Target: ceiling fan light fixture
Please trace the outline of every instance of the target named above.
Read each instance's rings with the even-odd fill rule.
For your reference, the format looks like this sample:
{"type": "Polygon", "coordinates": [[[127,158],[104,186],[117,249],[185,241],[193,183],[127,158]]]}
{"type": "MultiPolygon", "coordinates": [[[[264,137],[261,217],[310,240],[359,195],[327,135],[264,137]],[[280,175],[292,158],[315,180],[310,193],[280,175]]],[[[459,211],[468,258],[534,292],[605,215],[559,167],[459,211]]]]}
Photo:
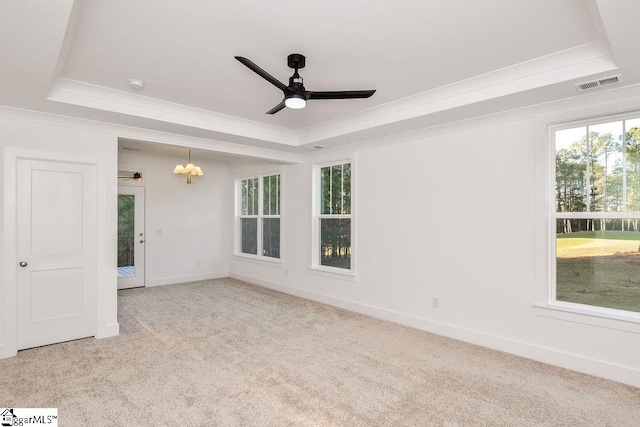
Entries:
{"type": "Polygon", "coordinates": [[[264,70],[252,61],[242,56],[235,56],[235,59],[283,92],[285,99],[270,110],[265,114],[274,114],[280,111],[286,107],[294,109],[301,109],[305,107],[308,100],[362,99],[371,97],[377,90],[326,91],[307,91],[304,86],[302,78],[297,71],[305,67],[306,60],[304,55],[294,53],[287,56],[287,65],[295,70],[293,75],[289,79],[289,84],[288,86],[283,83],[264,70]]]}
{"type": "Polygon", "coordinates": [[[285,106],[292,109],[301,109],[305,107],[306,105],[306,99],[300,95],[295,94],[297,95],[292,95],[286,98],[285,101],[285,106]]]}

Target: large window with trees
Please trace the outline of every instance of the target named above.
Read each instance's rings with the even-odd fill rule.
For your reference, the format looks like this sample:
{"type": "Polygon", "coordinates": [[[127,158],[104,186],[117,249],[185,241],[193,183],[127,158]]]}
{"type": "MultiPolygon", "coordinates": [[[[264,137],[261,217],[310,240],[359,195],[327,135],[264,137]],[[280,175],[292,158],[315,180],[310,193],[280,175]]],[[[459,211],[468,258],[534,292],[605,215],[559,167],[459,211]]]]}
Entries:
{"type": "Polygon", "coordinates": [[[640,113],[633,116],[583,124],[567,128],[556,128],[553,133],[555,146],[555,194],[553,208],[555,243],[555,265],[551,296],[555,303],[569,305],[579,304],[606,309],[640,313],[640,113]]]}
{"type": "Polygon", "coordinates": [[[316,258],[314,265],[330,269],[339,269],[343,271],[352,271],[352,225],[351,218],[352,190],[351,186],[352,168],[350,162],[340,162],[336,164],[323,165],[316,168],[317,197],[315,221],[316,236],[315,243],[316,247],[314,251],[316,258]]]}
{"type": "Polygon", "coordinates": [[[281,237],[280,228],[281,178],[280,174],[272,174],[243,179],[239,181],[239,192],[238,196],[239,204],[239,252],[243,254],[276,259],[280,259],[280,245],[281,237]]]}

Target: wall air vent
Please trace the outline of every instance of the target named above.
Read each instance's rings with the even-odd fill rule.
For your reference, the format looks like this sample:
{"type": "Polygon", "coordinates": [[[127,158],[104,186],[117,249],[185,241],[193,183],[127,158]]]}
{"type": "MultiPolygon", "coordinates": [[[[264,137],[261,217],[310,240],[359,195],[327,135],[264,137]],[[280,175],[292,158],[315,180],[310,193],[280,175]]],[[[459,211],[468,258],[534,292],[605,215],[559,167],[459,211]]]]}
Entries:
{"type": "Polygon", "coordinates": [[[589,90],[604,86],[615,84],[621,82],[621,75],[620,74],[611,76],[591,81],[574,84],[578,91],[582,91],[589,90]]]}

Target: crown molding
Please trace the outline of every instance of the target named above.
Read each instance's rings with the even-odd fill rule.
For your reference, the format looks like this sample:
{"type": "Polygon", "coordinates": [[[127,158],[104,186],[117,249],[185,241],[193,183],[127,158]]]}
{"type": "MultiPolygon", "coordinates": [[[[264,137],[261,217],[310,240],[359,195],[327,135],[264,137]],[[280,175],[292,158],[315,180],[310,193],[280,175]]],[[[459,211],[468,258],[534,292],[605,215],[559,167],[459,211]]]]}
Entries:
{"type": "Polygon", "coordinates": [[[122,125],[36,111],[23,109],[0,105],[0,118],[41,123],[49,125],[109,134],[115,135],[113,137],[180,146],[227,154],[286,163],[299,163],[303,160],[300,154],[283,151],[237,144],[221,141],[194,137],[122,125]]]}
{"type": "Polygon", "coordinates": [[[228,134],[291,146],[297,146],[299,142],[295,131],[275,126],[260,123],[192,107],[86,83],[66,78],[58,78],[52,82],[47,100],[135,116],[228,134]]]}
{"type": "Polygon", "coordinates": [[[640,83],[631,85],[611,88],[584,94],[577,94],[572,97],[496,112],[489,112],[485,115],[477,115],[457,121],[448,121],[402,133],[398,133],[334,147],[329,147],[325,150],[317,151],[309,151],[303,154],[303,161],[308,162],[313,162],[330,152],[333,157],[383,146],[424,140],[431,137],[475,128],[479,128],[517,120],[530,119],[546,123],[554,123],[583,118],[602,116],[603,112],[608,115],[626,112],[640,109],[640,83]]]}
{"type": "Polygon", "coordinates": [[[326,140],[416,118],[459,107],[559,83],[569,81],[604,72],[612,72],[617,69],[610,47],[606,42],[598,41],[504,68],[402,99],[377,107],[300,130],[298,134],[301,145],[313,144],[326,140]]]}

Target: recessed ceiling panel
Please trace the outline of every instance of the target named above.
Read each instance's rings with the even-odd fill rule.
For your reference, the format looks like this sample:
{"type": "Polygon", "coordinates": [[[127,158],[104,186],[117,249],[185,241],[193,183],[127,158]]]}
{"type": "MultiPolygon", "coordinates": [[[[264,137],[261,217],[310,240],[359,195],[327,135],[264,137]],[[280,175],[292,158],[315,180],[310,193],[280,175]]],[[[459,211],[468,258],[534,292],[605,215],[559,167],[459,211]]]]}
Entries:
{"type": "Polygon", "coordinates": [[[229,0],[219,1],[201,0],[153,2],[138,0],[86,0],[62,73],[62,77],[125,92],[132,92],[128,85],[130,78],[142,79],[146,87],[138,95],[267,124],[298,130],[507,67],[597,41],[599,37],[584,0],[550,0],[528,1],[498,0],[417,0],[397,2],[368,2],[349,0],[298,1],[229,0]],[[372,98],[361,100],[319,101],[311,103],[303,110],[284,110],[275,115],[264,114],[282,100],[282,93],[234,59],[235,55],[245,56],[286,84],[292,70],[286,64],[287,55],[294,52],[307,55],[306,67],[300,72],[308,91],[378,89],[372,98]]]}

